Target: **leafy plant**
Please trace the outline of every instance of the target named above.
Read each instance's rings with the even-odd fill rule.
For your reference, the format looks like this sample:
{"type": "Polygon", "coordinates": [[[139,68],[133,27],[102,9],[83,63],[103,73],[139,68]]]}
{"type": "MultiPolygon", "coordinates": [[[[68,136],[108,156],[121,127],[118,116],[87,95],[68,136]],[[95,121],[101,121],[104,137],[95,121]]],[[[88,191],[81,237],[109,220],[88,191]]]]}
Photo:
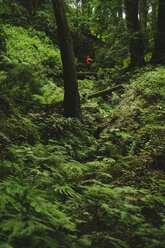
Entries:
{"type": "Polygon", "coordinates": [[[12,97],[17,98],[32,99],[32,95],[42,93],[40,89],[44,86],[52,84],[49,78],[47,78],[46,69],[53,69],[58,71],[61,66],[60,54],[57,48],[55,52],[55,49],[53,45],[46,35],[42,32],[38,32],[31,28],[27,30],[21,27],[14,27],[10,25],[5,25],[4,28],[7,38],[7,54],[3,56],[3,64],[4,72],[1,72],[4,76],[0,85],[2,90],[7,93],[12,97]]]}
{"type": "Polygon", "coordinates": [[[42,190],[36,189],[36,187],[32,186],[27,187],[25,181],[18,178],[13,178],[11,177],[0,183],[1,199],[1,222],[0,226],[1,234],[1,242],[3,242],[14,247],[34,247],[38,246],[43,247],[54,247],[55,244],[57,248],[58,247],[65,247],[65,241],[70,247],[69,234],[66,236],[62,246],[61,239],[59,245],[59,240],[66,230],[69,232],[75,231],[75,225],[69,219],[65,214],[60,211],[55,203],[54,204],[49,201],[44,191],[42,190]]]}

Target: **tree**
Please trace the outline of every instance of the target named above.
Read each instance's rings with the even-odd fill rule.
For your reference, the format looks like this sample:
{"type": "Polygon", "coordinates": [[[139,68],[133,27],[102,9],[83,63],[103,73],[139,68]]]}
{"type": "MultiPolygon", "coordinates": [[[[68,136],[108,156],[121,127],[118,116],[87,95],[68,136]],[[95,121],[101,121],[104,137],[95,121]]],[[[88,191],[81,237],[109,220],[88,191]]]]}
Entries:
{"type": "Polygon", "coordinates": [[[156,26],[156,18],[157,20],[156,15],[156,0],[152,0],[151,2],[152,8],[152,31],[154,36],[155,36],[156,26]]]}
{"type": "MultiPolygon", "coordinates": [[[[2,59],[2,54],[5,53],[6,53],[6,42],[4,33],[2,28],[0,26],[0,63],[2,59]]],[[[1,70],[2,68],[2,63],[1,65],[1,70]]]]}
{"type": "Polygon", "coordinates": [[[146,49],[147,49],[148,44],[147,31],[146,33],[147,25],[147,21],[148,11],[147,0],[139,0],[139,7],[140,23],[140,27],[142,34],[143,42],[145,50],[146,49]]]}
{"type": "Polygon", "coordinates": [[[2,52],[6,52],[6,41],[4,36],[3,33],[2,34],[0,29],[0,55],[2,52]]]}
{"type": "Polygon", "coordinates": [[[134,67],[135,66],[142,66],[144,63],[144,49],[142,36],[139,28],[138,15],[138,0],[125,0],[126,15],[127,25],[128,31],[130,35],[130,46],[131,62],[130,66],[134,67]]]}
{"type": "Polygon", "coordinates": [[[156,64],[165,64],[165,24],[165,1],[163,0],[159,0],[158,4],[158,13],[157,26],[155,36],[155,43],[152,57],[151,62],[151,63],[156,64]]]}
{"type": "Polygon", "coordinates": [[[60,48],[62,61],[63,65],[64,87],[64,113],[66,117],[74,117],[81,118],[81,114],[80,99],[78,89],[78,87],[76,71],[74,59],[73,49],[70,31],[68,21],[65,12],[64,1],[62,0],[52,0],[53,7],[55,15],[56,21],[59,40],[59,44],[60,48]]]}

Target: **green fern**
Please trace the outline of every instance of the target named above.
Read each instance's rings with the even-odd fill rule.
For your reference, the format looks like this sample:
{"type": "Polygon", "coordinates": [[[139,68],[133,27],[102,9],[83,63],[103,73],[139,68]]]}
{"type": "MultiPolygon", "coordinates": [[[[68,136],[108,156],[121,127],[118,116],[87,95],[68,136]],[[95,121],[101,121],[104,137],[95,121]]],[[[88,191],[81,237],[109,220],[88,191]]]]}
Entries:
{"type": "MultiPolygon", "coordinates": [[[[41,242],[47,243],[47,235],[49,232],[49,240],[52,240],[52,243],[58,241],[58,236],[62,235],[65,229],[70,232],[75,232],[75,224],[62,212],[58,208],[56,204],[49,201],[46,192],[38,189],[32,186],[27,188],[25,182],[21,180],[11,177],[0,183],[0,189],[1,193],[0,198],[0,213],[1,217],[0,230],[4,238],[4,242],[6,239],[10,245],[17,243],[17,239],[23,240],[27,237],[29,240],[27,246],[33,247],[32,243],[33,239],[38,240],[37,246],[41,244],[41,242]],[[61,231],[59,230],[61,227],[61,231]]],[[[18,242],[18,247],[20,247],[18,242]]]]}

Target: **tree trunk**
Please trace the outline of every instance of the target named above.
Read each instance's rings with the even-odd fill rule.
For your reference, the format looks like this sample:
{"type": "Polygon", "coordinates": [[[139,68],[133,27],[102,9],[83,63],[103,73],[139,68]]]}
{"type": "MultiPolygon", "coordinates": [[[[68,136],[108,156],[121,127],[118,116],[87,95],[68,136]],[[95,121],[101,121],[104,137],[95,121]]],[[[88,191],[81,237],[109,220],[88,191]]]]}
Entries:
{"type": "Polygon", "coordinates": [[[155,44],[153,54],[151,61],[151,63],[156,64],[161,64],[165,65],[165,1],[163,0],[159,0],[158,13],[157,27],[155,37],[155,44]]]}
{"type": "Polygon", "coordinates": [[[147,0],[139,0],[139,6],[140,22],[140,27],[142,34],[144,47],[146,51],[148,45],[148,41],[146,29],[147,27],[147,17],[148,13],[147,0]]]}
{"type": "Polygon", "coordinates": [[[73,49],[70,31],[69,26],[65,12],[64,5],[64,1],[62,0],[52,0],[57,26],[58,35],[59,39],[59,43],[61,54],[62,61],[63,65],[64,87],[64,115],[67,117],[74,117],[81,118],[81,114],[80,99],[78,89],[78,87],[76,71],[74,59],[73,49]]]}
{"type": "Polygon", "coordinates": [[[156,9],[156,0],[152,0],[152,29],[154,37],[155,37],[156,27],[157,20],[156,9]]]}
{"type": "Polygon", "coordinates": [[[2,28],[0,26],[0,59],[1,61],[1,56],[3,52],[6,53],[6,42],[2,28]]]}
{"type": "Polygon", "coordinates": [[[35,16],[37,10],[39,5],[41,5],[41,0],[31,0],[24,2],[23,0],[23,4],[22,2],[23,6],[26,6],[24,7],[28,10],[31,17],[35,16]]]}
{"type": "Polygon", "coordinates": [[[0,56],[2,52],[6,52],[6,42],[4,37],[0,35],[0,56]]]}
{"type": "Polygon", "coordinates": [[[125,0],[126,14],[127,25],[128,31],[130,35],[130,48],[131,58],[131,62],[130,66],[133,67],[138,66],[142,66],[144,63],[144,48],[143,43],[142,36],[139,29],[138,18],[138,0],[125,0]]]}

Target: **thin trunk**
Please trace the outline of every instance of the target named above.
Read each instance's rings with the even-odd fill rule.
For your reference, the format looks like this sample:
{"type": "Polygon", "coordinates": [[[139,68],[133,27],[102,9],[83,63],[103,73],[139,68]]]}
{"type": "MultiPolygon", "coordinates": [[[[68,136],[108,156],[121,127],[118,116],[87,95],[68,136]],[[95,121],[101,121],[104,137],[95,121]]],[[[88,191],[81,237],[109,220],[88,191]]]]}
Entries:
{"type": "Polygon", "coordinates": [[[77,0],[77,4],[76,2],[77,6],[76,17],[76,26],[77,32],[76,37],[77,43],[78,45],[79,39],[79,4],[78,6],[79,1],[77,0]]]}
{"type": "Polygon", "coordinates": [[[131,58],[131,62],[130,66],[134,67],[135,66],[142,66],[144,63],[144,48],[143,43],[142,36],[139,29],[138,18],[138,0],[125,0],[126,13],[127,25],[128,31],[130,35],[130,48],[131,58]]]}
{"type": "Polygon", "coordinates": [[[6,52],[6,41],[4,37],[0,35],[0,56],[2,52],[6,52]]]}
{"type": "Polygon", "coordinates": [[[35,15],[38,7],[41,3],[41,0],[30,0],[26,2],[23,4],[27,9],[28,9],[29,13],[31,16],[32,17],[35,15]]]}
{"type": "Polygon", "coordinates": [[[1,28],[0,26],[0,61],[1,65],[0,66],[0,70],[3,70],[5,66],[4,62],[3,61],[3,54],[6,53],[6,40],[2,29],[1,28]]]}
{"type": "Polygon", "coordinates": [[[4,32],[1,26],[0,27],[0,56],[2,53],[3,52],[7,53],[6,52],[6,42],[4,32]]]}
{"type": "Polygon", "coordinates": [[[155,36],[156,26],[157,21],[156,8],[156,1],[154,0],[152,0],[152,28],[154,36],[155,36]]]}
{"type": "Polygon", "coordinates": [[[148,41],[146,29],[147,27],[147,19],[148,11],[147,4],[147,0],[139,0],[139,6],[140,22],[140,26],[142,34],[144,46],[145,48],[146,49],[148,45],[148,41]]]}
{"type": "Polygon", "coordinates": [[[81,118],[80,97],[79,99],[78,87],[76,71],[74,59],[73,49],[70,31],[66,15],[65,13],[64,2],[63,0],[52,0],[53,8],[54,9],[57,26],[58,35],[59,39],[59,43],[61,54],[62,61],[63,65],[64,87],[64,113],[66,117],[74,117],[81,118]]]}
{"type": "Polygon", "coordinates": [[[157,27],[155,37],[155,44],[153,54],[151,61],[151,63],[156,64],[165,64],[165,24],[165,1],[163,0],[159,0],[158,14],[157,27]]]}

